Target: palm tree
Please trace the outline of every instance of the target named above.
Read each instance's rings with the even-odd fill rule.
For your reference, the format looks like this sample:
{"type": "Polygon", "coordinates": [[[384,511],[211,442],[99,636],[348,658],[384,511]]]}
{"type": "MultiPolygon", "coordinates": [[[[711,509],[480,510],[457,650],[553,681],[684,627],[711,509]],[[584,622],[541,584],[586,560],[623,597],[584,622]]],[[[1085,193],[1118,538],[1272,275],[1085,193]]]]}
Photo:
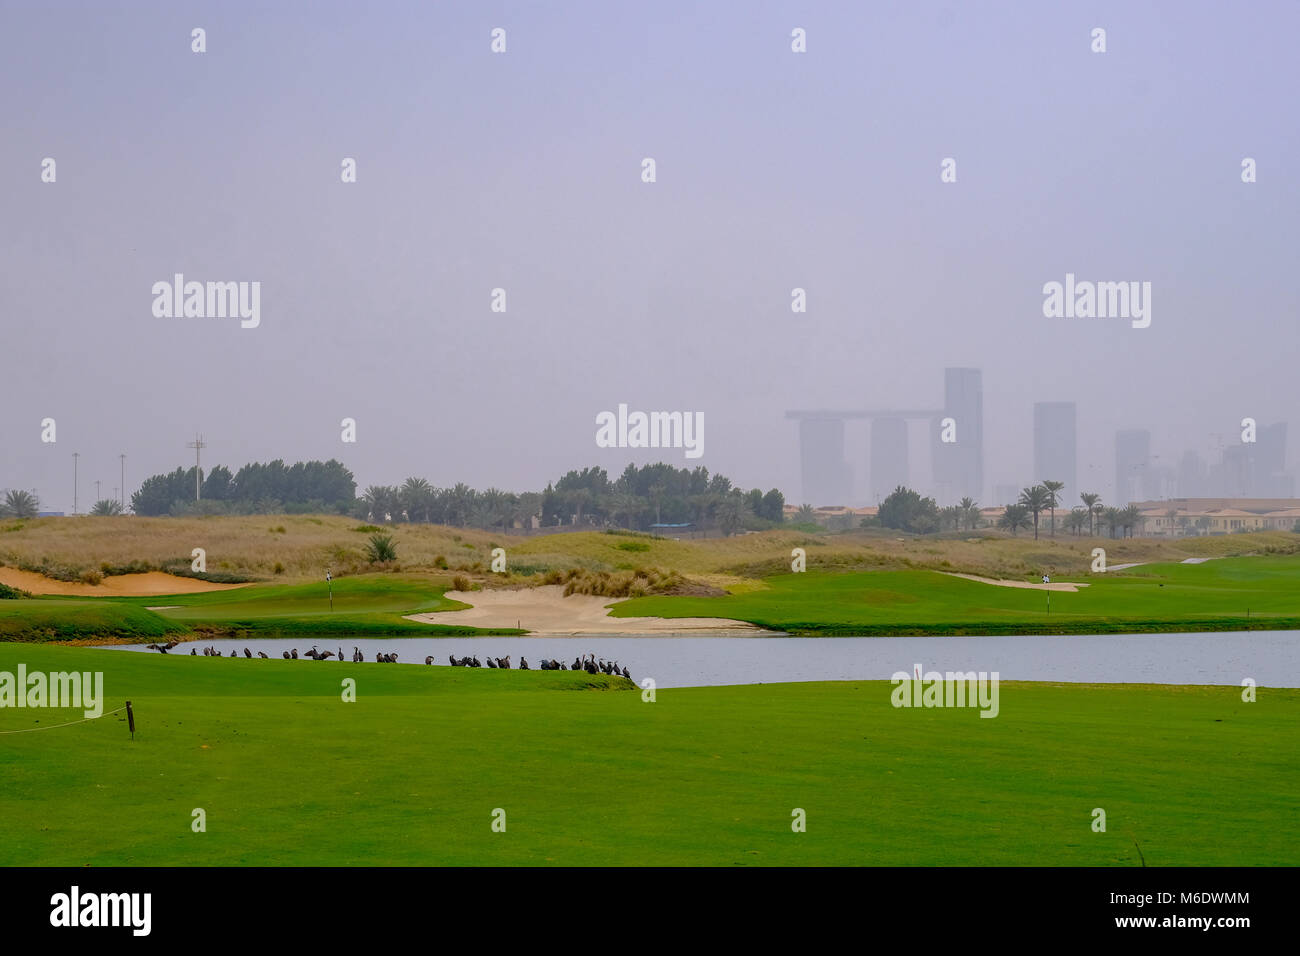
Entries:
{"type": "Polygon", "coordinates": [[[399,511],[398,498],[398,490],[392,486],[367,486],[361,497],[366,502],[371,520],[382,522],[387,522],[399,511]]]}
{"type": "Polygon", "coordinates": [[[644,500],[633,494],[622,491],[616,491],[610,497],[610,509],[611,515],[616,521],[619,515],[625,516],[628,529],[631,529],[634,518],[641,510],[644,504],[644,500]]]}
{"type": "Polygon", "coordinates": [[[964,509],[959,505],[954,505],[942,509],[940,513],[940,528],[950,523],[955,531],[960,531],[961,526],[965,513],[964,509]]]}
{"type": "Polygon", "coordinates": [[[407,479],[401,487],[399,494],[401,509],[405,511],[408,522],[429,522],[434,490],[426,479],[413,477],[407,479]]]}
{"type": "Polygon", "coordinates": [[[1134,527],[1138,525],[1141,520],[1141,511],[1136,503],[1129,503],[1121,512],[1122,524],[1128,533],[1128,537],[1132,537],[1134,527]]]}
{"type": "Polygon", "coordinates": [[[1054,511],[1056,506],[1060,503],[1059,498],[1059,494],[1064,487],[1064,482],[1060,481],[1044,480],[1041,486],[1047,491],[1048,507],[1051,513],[1051,536],[1055,537],[1055,530],[1054,511]]]}
{"type": "Polygon", "coordinates": [[[1080,495],[1081,500],[1088,510],[1089,526],[1089,537],[1094,536],[1094,527],[1093,523],[1094,515],[1099,511],[1098,507],[1101,502],[1101,496],[1097,493],[1089,493],[1085,492],[1080,495]]]}
{"type": "Polygon", "coordinates": [[[376,533],[371,535],[366,549],[368,558],[371,563],[377,563],[393,561],[396,559],[396,547],[391,535],[376,533]]]}
{"type": "Polygon", "coordinates": [[[805,503],[799,508],[794,517],[795,522],[800,523],[816,523],[816,510],[809,504],[805,503]]]}
{"type": "Polygon", "coordinates": [[[573,510],[573,525],[581,525],[584,509],[593,502],[593,492],[588,488],[580,487],[569,489],[562,493],[563,499],[573,510]]]}
{"type": "Polygon", "coordinates": [[[1032,487],[1023,489],[1019,499],[1018,504],[1024,507],[1032,514],[1035,540],[1038,538],[1039,513],[1047,508],[1049,499],[1047,489],[1040,484],[1032,487]]]}
{"type": "Polygon", "coordinates": [[[1100,513],[1101,520],[1105,522],[1110,531],[1110,537],[1114,539],[1116,528],[1120,526],[1122,521],[1122,516],[1120,510],[1114,507],[1106,507],[1100,513]]]}
{"type": "Polygon", "coordinates": [[[123,510],[121,505],[116,499],[101,499],[94,504],[89,513],[94,516],[118,516],[122,514],[123,510]]]}
{"type": "Polygon", "coordinates": [[[1014,537],[1019,527],[1027,527],[1029,523],[1029,510],[1026,506],[1019,504],[1009,504],[1004,508],[1004,513],[998,522],[998,526],[1011,531],[1014,537]]]}
{"type": "Polygon", "coordinates": [[[542,503],[542,494],[535,492],[525,492],[518,495],[515,502],[513,518],[520,522],[521,527],[526,531],[531,529],[532,519],[540,514],[542,503]]]}
{"type": "Polygon", "coordinates": [[[3,502],[0,506],[0,515],[17,518],[33,518],[38,515],[40,506],[39,500],[36,495],[22,490],[11,490],[6,493],[3,502]]]}
{"type": "Polygon", "coordinates": [[[975,524],[979,517],[979,513],[977,504],[971,497],[963,497],[957,506],[960,510],[968,526],[968,530],[974,530],[975,524]]]}
{"type": "Polygon", "coordinates": [[[650,500],[655,508],[655,524],[661,524],[661,507],[663,498],[667,491],[667,487],[663,482],[658,482],[651,485],[648,490],[650,500]]]}
{"type": "Polygon", "coordinates": [[[447,521],[451,526],[463,527],[474,503],[476,492],[461,481],[447,491],[443,494],[447,521]]]}
{"type": "Polygon", "coordinates": [[[724,533],[728,535],[733,534],[741,528],[745,519],[749,514],[749,507],[739,494],[727,494],[721,500],[716,511],[719,526],[724,533]]]}
{"type": "Polygon", "coordinates": [[[480,498],[482,509],[480,513],[484,528],[490,528],[500,524],[504,527],[513,515],[514,502],[510,494],[494,487],[488,489],[481,493],[480,498]]]}
{"type": "Polygon", "coordinates": [[[1086,523],[1087,525],[1090,519],[1087,512],[1081,508],[1073,508],[1065,520],[1066,525],[1077,537],[1086,523]]]}

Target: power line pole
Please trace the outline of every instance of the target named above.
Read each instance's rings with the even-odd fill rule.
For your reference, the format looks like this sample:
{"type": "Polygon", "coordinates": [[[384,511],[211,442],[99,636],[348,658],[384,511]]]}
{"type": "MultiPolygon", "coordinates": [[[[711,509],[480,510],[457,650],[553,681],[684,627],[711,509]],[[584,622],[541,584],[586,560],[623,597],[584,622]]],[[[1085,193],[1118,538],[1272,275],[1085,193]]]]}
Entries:
{"type": "Polygon", "coordinates": [[[121,465],[121,474],[120,497],[119,502],[124,510],[125,506],[125,469],[125,455],[124,453],[119,456],[121,465]]]}
{"type": "Polygon", "coordinates": [[[73,513],[75,516],[78,512],[78,481],[77,474],[79,453],[75,452],[73,453],[74,463],[74,508],[73,513]]]}
{"type": "Polygon", "coordinates": [[[194,448],[196,452],[196,502],[200,501],[200,494],[201,468],[200,461],[201,449],[207,445],[202,439],[202,435],[197,435],[195,441],[191,443],[187,443],[187,447],[194,448]]]}
{"type": "Polygon", "coordinates": [[[100,480],[95,480],[96,493],[95,498],[96,504],[100,499],[100,487],[101,483],[100,480]]]}

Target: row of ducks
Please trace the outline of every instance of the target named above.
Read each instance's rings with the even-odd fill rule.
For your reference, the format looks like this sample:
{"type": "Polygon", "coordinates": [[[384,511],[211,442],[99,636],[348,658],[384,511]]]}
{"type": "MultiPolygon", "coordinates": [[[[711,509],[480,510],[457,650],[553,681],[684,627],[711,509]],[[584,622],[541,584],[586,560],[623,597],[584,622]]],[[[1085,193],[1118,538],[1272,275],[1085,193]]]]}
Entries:
{"type": "MultiPolygon", "coordinates": [[[[542,659],[539,666],[540,670],[585,670],[591,674],[602,673],[613,676],[623,676],[631,681],[631,676],[626,666],[620,669],[617,662],[607,662],[602,659],[598,661],[594,654],[580,658],[576,658],[571,667],[567,666],[562,661],[542,659]]],[[[476,656],[457,659],[454,655],[449,655],[451,666],[479,667],[483,666],[476,656]]],[[[503,658],[487,657],[487,667],[492,668],[511,669],[511,655],[503,658]]],[[[530,666],[525,658],[521,656],[519,666],[520,670],[529,670],[530,666]]],[[[433,656],[428,656],[424,662],[433,665],[433,656]]]]}
{"type": "MultiPolygon", "coordinates": [[[[575,659],[571,667],[557,660],[542,659],[539,666],[540,670],[584,670],[591,674],[602,673],[613,676],[620,676],[632,680],[628,667],[619,668],[618,662],[607,662],[591,654],[575,659]]],[[[328,650],[320,652],[314,644],[311,649],[304,652],[302,657],[318,660],[326,660],[336,656],[339,661],[344,661],[343,648],[339,648],[337,653],[328,650]]],[[[458,658],[449,654],[450,666],[482,667],[483,663],[475,656],[458,658]]],[[[487,657],[487,667],[494,669],[512,669],[511,655],[501,658],[487,657]]],[[[164,644],[149,644],[145,646],[165,654],[180,643],[176,639],[164,644]]],[[[398,663],[398,654],[378,652],[375,658],[376,662],[387,663],[398,663]]],[[[365,657],[356,645],[350,659],[354,663],[364,662],[365,657]]],[[[221,652],[211,646],[203,647],[203,656],[222,657],[221,652]]],[[[299,659],[298,648],[282,651],[283,659],[299,659]]],[[[521,656],[518,667],[521,671],[531,669],[526,659],[521,656]]],[[[246,646],[243,650],[244,658],[253,658],[255,654],[246,646]]],[[[432,655],[425,657],[425,665],[434,665],[434,659],[432,655]]],[[[238,658],[238,651],[232,648],[228,657],[238,658]]],[[[265,652],[257,651],[257,658],[269,659],[265,652]]],[[[197,656],[197,648],[191,648],[191,656],[197,656]]]]}

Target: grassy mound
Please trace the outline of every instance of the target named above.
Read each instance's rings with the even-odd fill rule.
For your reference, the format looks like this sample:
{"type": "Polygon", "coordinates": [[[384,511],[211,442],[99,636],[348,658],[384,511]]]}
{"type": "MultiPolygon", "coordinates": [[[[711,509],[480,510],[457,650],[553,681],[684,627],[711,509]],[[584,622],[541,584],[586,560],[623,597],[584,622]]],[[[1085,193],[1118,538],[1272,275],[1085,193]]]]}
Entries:
{"type": "Polygon", "coordinates": [[[187,632],[184,626],[143,608],[101,599],[26,599],[0,602],[0,641],[35,643],[103,638],[129,642],[147,642],[162,637],[187,632]]]}

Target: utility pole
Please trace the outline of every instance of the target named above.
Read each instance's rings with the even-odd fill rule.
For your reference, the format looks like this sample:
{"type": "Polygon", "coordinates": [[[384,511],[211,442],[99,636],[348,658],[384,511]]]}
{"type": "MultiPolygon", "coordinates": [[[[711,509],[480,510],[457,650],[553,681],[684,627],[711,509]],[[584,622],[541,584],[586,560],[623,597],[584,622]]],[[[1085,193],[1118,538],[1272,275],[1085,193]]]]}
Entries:
{"type": "Polygon", "coordinates": [[[187,447],[194,448],[196,452],[196,502],[200,501],[200,492],[201,472],[200,461],[201,449],[207,445],[202,439],[202,435],[197,435],[195,441],[191,443],[187,443],[187,447]]]}
{"type": "Polygon", "coordinates": [[[124,453],[119,456],[121,465],[121,476],[120,495],[119,502],[124,510],[125,506],[125,481],[124,477],[125,459],[125,455],[124,453]]]}
{"type": "Polygon", "coordinates": [[[79,453],[75,452],[73,453],[74,463],[74,508],[73,513],[75,516],[78,512],[78,501],[77,497],[78,493],[78,481],[77,474],[79,453]]]}
{"type": "Polygon", "coordinates": [[[97,504],[100,499],[100,487],[101,483],[100,480],[96,480],[95,482],[96,493],[95,500],[97,504]]]}

